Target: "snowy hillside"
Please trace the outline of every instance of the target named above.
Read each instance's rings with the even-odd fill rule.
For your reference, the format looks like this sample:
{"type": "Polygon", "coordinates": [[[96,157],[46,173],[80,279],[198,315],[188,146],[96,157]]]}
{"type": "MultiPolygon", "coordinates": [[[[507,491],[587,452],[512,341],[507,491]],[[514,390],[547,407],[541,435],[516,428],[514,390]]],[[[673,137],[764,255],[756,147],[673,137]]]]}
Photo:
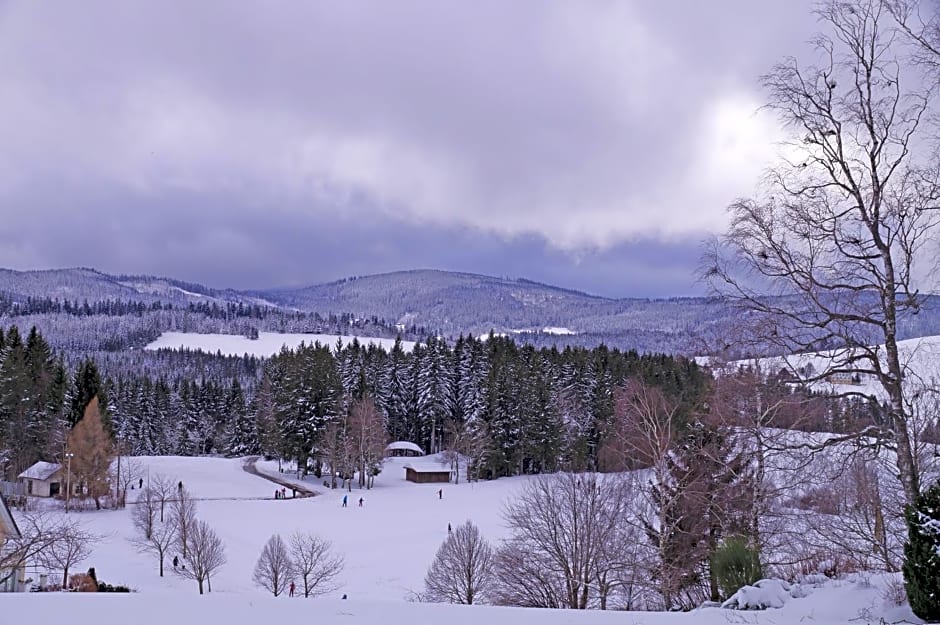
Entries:
{"type": "MultiPolygon", "coordinates": [[[[743,614],[712,608],[686,613],[579,612],[507,608],[422,605],[405,601],[420,588],[426,571],[448,527],[470,518],[493,543],[506,535],[500,512],[503,503],[513,497],[527,478],[443,485],[443,497],[438,497],[439,484],[413,484],[404,480],[406,458],[389,459],[372,490],[352,489],[349,507],[341,507],[342,490],[329,490],[312,478],[306,484],[321,493],[311,498],[275,500],[273,483],[242,470],[242,460],[161,457],[141,459],[144,481],[158,473],[183,482],[197,500],[197,515],[215,529],[225,543],[227,562],[212,580],[213,593],[199,597],[194,583],[169,574],[160,579],[153,556],[139,554],[132,544],[131,503],[124,511],[87,511],[73,514],[87,529],[104,537],[91,556],[76,567],[78,571],[94,565],[100,580],[129,585],[139,591],[129,596],[101,595],[95,596],[27,594],[3,597],[1,615],[14,621],[47,624],[70,622],[125,623],[131,616],[135,625],[211,622],[233,625],[301,619],[305,622],[374,624],[447,622],[456,624],[563,623],[619,623],[724,625],[729,622],[784,625],[810,621],[830,624],[875,623],[883,616],[890,622],[912,617],[906,609],[886,606],[882,597],[886,576],[856,577],[802,588],[805,598],[789,599],[782,609],[743,614]],[[265,542],[274,532],[286,536],[297,530],[312,531],[330,540],[347,561],[340,590],[325,598],[308,600],[270,597],[251,583],[251,570],[265,542]]],[[[258,468],[277,473],[277,462],[265,462],[258,468]]],[[[281,478],[291,479],[291,473],[277,474],[281,478]]],[[[432,456],[421,461],[436,462],[432,456]]]]}
{"type": "MultiPolygon", "coordinates": [[[[899,341],[898,345],[902,366],[906,367],[912,381],[917,380],[928,382],[934,379],[940,380],[940,336],[930,336],[899,341]]],[[[756,360],[763,371],[774,372],[785,369],[803,376],[816,375],[833,365],[833,355],[838,356],[838,352],[821,352],[808,354],[797,354],[786,357],[770,357],[756,360]]],[[[862,375],[856,380],[848,379],[829,382],[820,382],[816,384],[818,390],[832,392],[855,391],[884,398],[884,390],[874,378],[862,375]]],[[[752,364],[756,361],[737,361],[733,366],[752,364]]],[[[880,357],[884,358],[883,346],[878,348],[880,357]]],[[[701,364],[707,363],[707,359],[698,359],[701,364]]]]}
{"type": "MultiPolygon", "coordinates": [[[[355,337],[362,345],[376,345],[390,351],[395,343],[395,339],[345,336],[330,334],[312,334],[304,333],[296,334],[261,332],[257,339],[250,339],[244,336],[223,334],[205,334],[174,332],[163,332],[159,338],[147,345],[144,349],[153,350],[165,348],[199,350],[212,354],[219,352],[227,356],[241,356],[247,354],[259,357],[269,357],[279,352],[285,346],[292,350],[302,343],[309,345],[317,342],[333,348],[339,340],[348,345],[355,337]]],[[[407,351],[411,351],[416,343],[409,341],[402,341],[402,348],[407,351]]]]}

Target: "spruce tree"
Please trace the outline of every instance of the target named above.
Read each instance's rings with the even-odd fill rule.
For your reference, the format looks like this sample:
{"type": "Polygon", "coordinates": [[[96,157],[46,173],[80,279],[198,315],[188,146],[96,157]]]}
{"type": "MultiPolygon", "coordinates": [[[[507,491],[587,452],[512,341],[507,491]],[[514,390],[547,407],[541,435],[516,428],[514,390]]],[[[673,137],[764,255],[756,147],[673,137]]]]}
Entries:
{"type": "Polygon", "coordinates": [[[908,538],[904,548],[905,560],[902,568],[908,598],[912,611],[919,617],[929,622],[940,622],[940,480],[915,499],[915,503],[907,509],[908,538]]]}

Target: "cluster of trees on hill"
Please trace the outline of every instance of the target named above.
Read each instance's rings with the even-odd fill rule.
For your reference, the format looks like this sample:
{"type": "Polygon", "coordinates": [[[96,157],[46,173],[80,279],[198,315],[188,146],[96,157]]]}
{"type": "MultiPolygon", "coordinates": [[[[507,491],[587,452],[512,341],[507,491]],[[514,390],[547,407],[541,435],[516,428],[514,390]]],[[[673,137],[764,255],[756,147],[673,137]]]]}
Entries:
{"type": "Polygon", "coordinates": [[[664,389],[670,396],[681,397],[686,412],[701,399],[708,377],[693,361],[599,348],[558,350],[519,346],[509,339],[491,336],[488,340],[461,338],[451,348],[440,339],[431,339],[406,353],[398,343],[389,351],[373,346],[364,347],[356,341],[333,350],[318,343],[284,351],[267,361],[255,398],[258,441],[265,453],[294,458],[304,467],[312,450],[323,448],[332,424],[343,421],[356,401],[368,400],[374,404],[389,439],[413,441],[429,452],[452,450],[474,458],[478,476],[491,477],[551,471],[563,468],[598,469],[598,452],[613,415],[613,390],[629,377],[640,377],[664,389]]]}
{"type": "Polygon", "coordinates": [[[69,374],[62,359],[56,356],[41,334],[34,327],[24,341],[16,327],[12,325],[6,333],[0,332],[0,473],[8,480],[39,460],[61,457],[68,429],[80,420],[88,403],[101,389],[101,382],[94,365],[89,362],[79,367],[73,376],[69,374]]]}
{"type": "MultiPolygon", "coordinates": [[[[138,455],[265,454],[296,459],[305,467],[308,458],[324,458],[346,434],[355,403],[367,401],[377,415],[381,440],[408,440],[431,452],[452,450],[473,458],[476,478],[559,470],[615,469],[603,453],[612,443],[616,391],[630,380],[644,381],[678,401],[684,419],[706,403],[711,376],[689,359],[606,349],[537,349],[503,337],[461,338],[452,346],[433,338],[406,353],[399,342],[390,350],[353,341],[329,347],[317,344],[284,351],[267,361],[172,350],[104,354],[102,366],[89,358],[71,364],[56,356],[35,328],[23,342],[15,325],[5,333],[0,350],[0,442],[8,478],[40,459],[61,458],[66,428],[74,424],[91,398],[98,393],[105,422],[124,452],[138,455]]],[[[753,384],[761,386],[764,397],[781,403],[774,422],[782,427],[841,432],[883,422],[883,407],[863,398],[836,399],[795,390],[785,376],[754,374],[753,384]]]]}
{"type": "Polygon", "coordinates": [[[37,327],[55,351],[61,351],[70,360],[79,359],[94,351],[115,352],[142,347],[158,338],[162,332],[170,331],[231,334],[256,338],[260,332],[349,334],[355,333],[378,337],[393,337],[397,335],[418,340],[430,333],[425,327],[401,327],[374,316],[362,317],[349,313],[323,315],[293,310],[234,302],[206,302],[175,304],[171,302],[107,299],[91,302],[39,297],[16,299],[0,291],[0,320],[18,327],[23,335],[32,327],[37,327]]]}

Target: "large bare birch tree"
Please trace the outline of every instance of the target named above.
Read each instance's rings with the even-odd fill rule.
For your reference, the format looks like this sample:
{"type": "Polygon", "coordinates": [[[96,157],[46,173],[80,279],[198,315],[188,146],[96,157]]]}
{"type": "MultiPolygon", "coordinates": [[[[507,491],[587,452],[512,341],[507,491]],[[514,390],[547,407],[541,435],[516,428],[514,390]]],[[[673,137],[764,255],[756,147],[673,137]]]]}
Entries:
{"type": "Polygon", "coordinates": [[[883,390],[889,408],[886,422],[859,433],[896,451],[896,471],[907,502],[912,502],[920,489],[905,398],[906,366],[898,345],[899,323],[919,311],[929,276],[929,243],[937,224],[938,169],[931,148],[928,93],[900,46],[900,32],[885,0],[828,0],[816,10],[826,31],[815,38],[818,64],[806,65],[791,57],[777,65],[762,79],[769,96],[768,107],[778,114],[792,139],[782,147],[781,163],[769,172],[757,197],[737,201],[730,207],[731,227],[705,254],[704,278],[717,293],[737,303],[757,320],[755,338],[785,353],[833,349],[828,365],[803,379],[810,384],[837,374],[873,379],[883,390]]]}

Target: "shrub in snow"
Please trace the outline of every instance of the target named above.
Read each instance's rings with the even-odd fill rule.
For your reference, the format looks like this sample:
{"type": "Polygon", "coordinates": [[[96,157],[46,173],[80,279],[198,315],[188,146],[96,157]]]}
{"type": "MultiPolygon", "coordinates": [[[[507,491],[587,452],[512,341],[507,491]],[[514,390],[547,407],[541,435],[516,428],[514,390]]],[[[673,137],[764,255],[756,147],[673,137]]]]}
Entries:
{"type": "Polygon", "coordinates": [[[907,595],[912,611],[919,617],[927,621],[940,621],[940,480],[917,498],[913,506],[909,507],[906,512],[906,518],[908,525],[908,538],[904,548],[905,561],[902,568],[907,595]]]}
{"type": "Polygon", "coordinates": [[[757,582],[753,585],[742,587],[722,604],[722,608],[741,610],[761,610],[769,608],[781,608],[789,599],[803,597],[807,594],[799,584],[790,584],[780,579],[765,579],[757,582]]]}
{"type": "Polygon", "coordinates": [[[725,541],[723,545],[716,550],[711,559],[711,569],[720,589],[722,596],[727,597],[742,587],[753,584],[761,579],[762,573],[758,552],[751,548],[743,537],[731,537],[725,541]]]}

